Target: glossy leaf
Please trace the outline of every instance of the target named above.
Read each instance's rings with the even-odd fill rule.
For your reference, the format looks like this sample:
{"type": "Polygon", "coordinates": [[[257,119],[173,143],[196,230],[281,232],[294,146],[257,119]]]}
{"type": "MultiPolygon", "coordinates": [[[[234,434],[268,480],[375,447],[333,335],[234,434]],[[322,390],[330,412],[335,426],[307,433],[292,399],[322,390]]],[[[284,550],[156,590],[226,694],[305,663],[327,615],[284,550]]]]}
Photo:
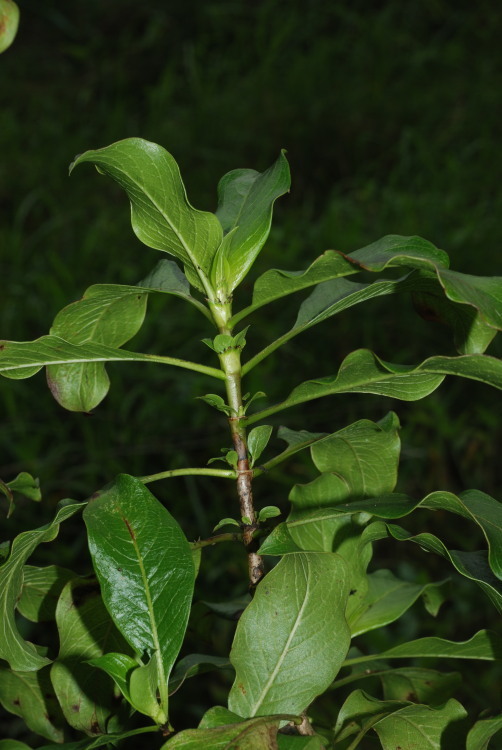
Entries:
{"type": "Polygon", "coordinates": [[[138,479],[120,474],[113,484],[94,496],[84,512],[94,566],[101,584],[103,599],[118,628],[138,654],[147,653],[158,660],[159,689],[167,701],[167,680],[182,643],[187,625],[195,577],[194,565],[190,548],[185,536],[175,520],[138,479]]]}
{"type": "Polygon", "coordinates": [[[47,739],[57,742],[62,742],[64,738],[64,719],[54,692],[47,669],[42,669],[37,672],[15,672],[0,666],[0,702],[6,710],[22,718],[29,729],[47,739]]]}
{"type": "Polygon", "coordinates": [[[0,658],[5,659],[14,671],[35,671],[50,663],[49,659],[39,654],[34,645],[24,640],[19,632],[15,619],[14,611],[22,591],[23,581],[23,567],[26,561],[40,543],[51,541],[56,538],[61,523],[83,508],[85,503],[64,506],[58,511],[53,521],[35,530],[23,532],[13,540],[9,557],[0,568],[0,658]]]}
{"type": "Polygon", "coordinates": [[[276,199],[289,190],[291,181],[288,163],[282,151],[275,163],[263,173],[248,169],[239,169],[231,171],[222,178],[218,186],[218,207],[216,214],[223,228],[224,238],[213,263],[212,279],[215,289],[224,289],[229,295],[248,272],[266,241],[271,228],[273,205],[276,199]]]}
{"type": "Polygon", "coordinates": [[[58,657],[51,667],[51,680],[66,719],[71,726],[90,735],[120,729],[115,723],[114,716],[119,708],[112,681],[101,674],[98,680],[96,671],[86,663],[90,659],[98,657],[109,651],[130,651],[129,646],[115,627],[104,606],[97,583],[83,579],[75,579],[66,585],[60,597],[56,611],[56,620],[59,632],[60,646],[58,657]]]}
{"type": "Polygon", "coordinates": [[[476,722],[469,732],[467,736],[466,750],[487,750],[491,739],[494,738],[500,740],[502,736],[502,715],[495,717],[486,719],[482,719],[476,722]]]}
{"type": "Polygon", "coordinates": [[[23,569],[23,584],[21,596],[17,605],[18,612],[31,622],[47,622],[55,619],[56,608],[60,594],[68,581],[72,579],[75,575],[72,571],[55,565],[40,567],[25,565],[23,569]]]}
{"type": "Polygon", "coordinates": [[[251,466],[253,466],[260,457],[267,445],[272,434],[273,428],[271,425],[260,425],[250,431],[247,439],[248,449],[251,459],[251,466]]]}
{"type": "Polygon", "coordinates": [[[490,356],[476,354],[453,357],[438,356],[429,358],[417,366],[398,365],[385,362],[368,349],[359,349],[348,355],[341,364],[337,375],[307,381],[296,387],[284,401],[250,416],[247,420],[248,424],[263,420],[272,414],[298,404],[329,395],[341,393],[371,393],[408,401],[418,400],[432,393],[441,383],[446,375],[454,375],[480,381],[502,390],[502,361],[490,356]]]}
{"type": "Polygon", "coordinates": [[[421,596],[429,589],[441,586],[443,582],[423,584],[416,584],[397,579],[390,570],[380,569],[367,576],[368,590],[363,600],[352,617],[347,616],[352,636],[356,636],[383,626],[395,621],[401,617],[415,602],[421,596]]]}
{"type": "Polygon", "coordinates": [[[273,750],[277,747],[276,736],[283,716],[276,717],[268,716],[261,718],[255,718],[235,724],[230,724],[214,728],[202,728],[185,730],[176,735],[162,746],[161,750],[200,750],[201,746],[208,750],[250,750],[273,750]]]}
{"type": "Polygon", "coordinates": [[[230,659],[236,670],[236,678],[229,696],[229,709],[242,716],[249,717],[285,712],[300,713],[334,680],[349,647],[349,631],[343,614],[349,592],[348,572],[344,561],[338,556],[327,553],[300,553],[285,556],[265,577],[257,587],[254,598],[239,620],[231,652],[230,659]]]}
{"type": "Polygon", "coordinates": [[[172,254],[184,264],[191,283],[204,293],[208,292],[208,277],[212,261],[223,235],[221,226],[214,214],[198,211],[192,207],[188,201],[178,166],[172,156],[162,147],[139,138],[129,138],[97,150],[90,150],[77,157],[69,170],[84,162],[94,163],[100,173],[106,174],[116,181],[127,193],[131,203],[131,219],[134,232],[141,241],[148,246],[172,254]]]}
{"type": "Polygon", "coordinates": [[[320,283],[356,273],[362,269],[378,272],[396,266],[407,266],[411,268],[424,268],[429,269],[439,266],[447,268],[449,260],[447,255],[428,241],[416,236],[407,237],[388,235],[378,241],[349,255],[345,255],[340,252],[329,250],[315,260],[307,270],[294,272],[272,269],[263,274],[255,283],[252,304],[231,318],[233,324],[260,307],[284,296],[320,283]]]}

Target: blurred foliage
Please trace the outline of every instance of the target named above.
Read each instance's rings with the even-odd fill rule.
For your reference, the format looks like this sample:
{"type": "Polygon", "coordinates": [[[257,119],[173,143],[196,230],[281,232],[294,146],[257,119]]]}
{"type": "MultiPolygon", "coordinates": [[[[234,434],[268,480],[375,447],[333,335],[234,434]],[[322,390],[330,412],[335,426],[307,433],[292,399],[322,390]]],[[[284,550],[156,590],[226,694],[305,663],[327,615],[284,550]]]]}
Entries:
{"type": "MultiPolygon", "coordinates": [[[[217,181],[223,173],[238,166],[264,169],[287,147],[293,175],[293,192],[278,202],[271,238],[242,291],[246,303],[254,276],[271,266],[300,270],[330,246],[348,252],[389,233],[422,235],[450,253],[453,269],[483,275],[501,275],[502,207],[500,131],[502,75],[502,7],[485,0],[476,3],[429,0],[420,3],[304,0],[205,0],[168,1],[98,0],[20,0],[21,25],[14,45],[0,59],[0,264],[2,284],[0,336],[19,341],[45,334],[58,310],[96,282],[136,283],[162,256],[140,244],[131,233],[127,202],[118,188],[86,168],[68,180],[68,166],[75,154],[136,134],[164,145],[179,162],[193,206],[214,211],[217,181]]],[[[224,419],[193,398],[207,391],[205,379],[161,367],[111,365],[112,389],[105,402],[91,416],[64,412],[53,400],[40,374],[35,380],[0,382],[0,476],[8,480],[24,469],[39,477],[45,498],[41,506],[19,501],[13,519],[2,521],[0,541],[51,517],[59,498],[83,499],[120,470],[139,475],[170,468],[201,465],[229,444],[224,419]]],[[[375,420],[394,407],[401,418],[403,446],[401,489],[417,497],[439,488],[457,492],[472,485],[500,498],[502,433],[496,393],[477,383],[449,381],[421,404],[403,404],[367,395],[321,400],[283,416],[289,427],[333,431],[362,416],[375,420]]],[[[418,319],[406,300],[383,298],[340,315],[316,329],[318,335],[296,340],[249,375],[247,390],[265,390],[271,400],[280,398],[302,379],[334,373],[343,356],[358,346],[369,346],[385,359],[411,364],[430,354],[452,353],[449,334],[418,319]]],[[[208,534],[218,519],[233,513],[233,487],[225,481],[205,477],[172,479],[154,488],[193,539],[208,534]]],[[[150,321],[130,346],[213,363],[211,352],[199,340],[208,333],[200,317],[174,298],[150,302],[150,321]]],[[[452,601],[436,622],[416,608],[399,624],[377,637],[391,640],[417,633],[467,638],[486,618],[489,606],[477,591],[454,580],[452,601]]],[[[208,550],[199,581],[199,598],[212,601],[242,594],[244,560],[218,548],[208,550]]],[[[302,453],[282,469],[256,481],[256,504],[285,506],[291,482],[308,482],[313,470],[302,453]]],[[[287,329],[295,310],[293,299],[252,317],[247,355],[287,329]]],[[[230,622],[210,620],[202,606],[194,614],[192,632],[204,634],[209,652],[224,654],[233,630],[230,622]]],[[[61,531],[58,563],[88,570],[81,527],[77,521],[61,531]]],[[[400,575],[444,577],[444,563],[412,549],[400,575]]],[[[191,704],[195,715],[207,702],[204,689],[217,701],[227,677],[205,677],[191,704]]],[[[453,547],[477,547],[458,522],[450,531],[453,547]]],[[[396,568],[391,542],[381,545],[379,562],[396,568]]],[[[38,562],[52,562],[51,547],[38,552],[38,562]]],[[[485,668],[484,683],[491,697],[490,671],[485,668]]],[[[501,356],[501,346],[496,341],[490,351],[501,356]]],[[[181,690],[179,711],[188,710],[181,690]]]]}

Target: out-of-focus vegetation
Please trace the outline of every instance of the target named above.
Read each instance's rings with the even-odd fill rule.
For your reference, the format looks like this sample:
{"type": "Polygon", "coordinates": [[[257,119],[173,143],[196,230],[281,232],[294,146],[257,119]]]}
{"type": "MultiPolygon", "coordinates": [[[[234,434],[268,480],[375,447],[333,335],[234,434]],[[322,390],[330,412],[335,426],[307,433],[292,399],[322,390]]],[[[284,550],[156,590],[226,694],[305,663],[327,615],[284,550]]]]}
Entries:
{"type": "MultiPolygon", "coordinates": [[[[293,174],[293,191],[277,205],[272,235],[255,268],[303,269],[326,248],[351,251],[389,233],[422,235],[450,253],[455,271],[501,276],[502,155],[499,146],[502,79],[502,8],[487,0],[474,3],[425,0],[421,3],[258,0],[252,3],[221,0],[170,2],[20,0],[21,24],[16,42],[0,59],[0,338],[30,340],[47,332],[57,311],[95,282],[136,283],[162,256],[138,243],[131,231],[126,200],[117,187],[84,169],[68,179],[68,165],[76,154],[134,134],[163,144],[179,161],[193,206],[215,210],[214,183],[236,165],[263,170],[286,147],[293,174]]],[[[64,496],[82,500],[119,471],[140,475],[184,465],[198,466],[219,452],[226,425],[193,398],[206,391],[196,376],[137,365],[123,370],[119,364],[110,368],[113,389],[93,415],[66,413],[53,400],[40,374],[35,380],[0,382],[0,477],[10,478],[23,469],[40,477],[44,498],[41,505],[20,502],[12,519],[1,524],[1,540],[52,516],[56,502],[64,496]]],[[[401,488],[420,497],[437,488],[458,491],[474,485],[500,499],[500,405],[490,388],[460,381],[411,406],[362,395],[309,405],[309,429],[332,431],[359,417],[377,419],[394,407],[402,421],[403,456],[401,488]]],[[[359,345],[369,346],[384,358],[410,364],[444,344],[443,332],[413,316],[415,337],[402,322],[415,314],[404,303],[383,298],[365,306],[355,334],[352,319],[342,313],[305,338],[303,351],[292,347],[263,364],[260,382],[250,375],[248,390],[264,389],[272,400],[306,378],[332,374],[345,354],[359,345]]],[[[207,535],[215,521],[229,513],[230,490],[217,479],[173,479],[156,489],[191,537],[207,535]]],[[[151,306],[158,314],[130,346],[189,358],[202,351],[200,325],[175,298],[151,306]]],[[[430,625],[432,634],[467,639],[485,620],[486,605],[475,590],[455,580],[456,600],[430,625]]],[[[216,548],[199,586],[209,600],[214,586],[242,594],[244,561],[216,548]]],[[[264,484],[258,505],[282,504],[292,480],[308,481],[308,464],[298,458],[264,484]]],[[[295,308],[279,303],[248,332],[249,353],[286,328],[295,308]]],[[[88,568],[84,538],[71,526],[62,532],[58,563],[88,568]]],[[[412,552],[407,564],[395,562],[391,545],[380,547],[390,566],[416,576],[412,552]]],[[[231,634],[230,623],[207,635],[214,653],[231,634]]],[[[449,532],[458,545],[477,547],[459,527],[449,532]]],[[[416,630],[413,612],[403,621],[409,638],[416,630]]],[[[430,561],[430,576],[445,574],[441,562],[430,561]]],[[[302,426],[301,413],[290,412],[288,427],[302,426]]],[[[192,627],[204,634],[204,612],[192,627]]],[[[218,683],[207,681],[217,702],[218,683]]],[[[50,560],[49,545],[38,558],[50,560]]],[[[241,290],[249,295],[253,278],[241,290]]]]}

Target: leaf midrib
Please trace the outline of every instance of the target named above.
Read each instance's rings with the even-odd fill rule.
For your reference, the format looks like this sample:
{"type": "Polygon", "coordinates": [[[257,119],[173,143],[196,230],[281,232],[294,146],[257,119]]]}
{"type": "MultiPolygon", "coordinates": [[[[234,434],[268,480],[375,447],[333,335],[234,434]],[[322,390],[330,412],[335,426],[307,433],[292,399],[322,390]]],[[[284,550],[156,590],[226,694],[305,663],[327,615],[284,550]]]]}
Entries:
{"type": "Polygon", "coordinates": [[[276,666],[272,672],[252,710],[252,716],[256,716],[256,711],[259,709],[272,685],[279,670],[289,650],[289,647],[301,622],[302,616],[310,596],[309,585],[311,574],[310,564],[305,565],[302,559],[301,563],[306,571],[305,582],[306,593],[302,604],[298,613],[293,627],[291,630],[283,650],[277,662],[276,666]]]}

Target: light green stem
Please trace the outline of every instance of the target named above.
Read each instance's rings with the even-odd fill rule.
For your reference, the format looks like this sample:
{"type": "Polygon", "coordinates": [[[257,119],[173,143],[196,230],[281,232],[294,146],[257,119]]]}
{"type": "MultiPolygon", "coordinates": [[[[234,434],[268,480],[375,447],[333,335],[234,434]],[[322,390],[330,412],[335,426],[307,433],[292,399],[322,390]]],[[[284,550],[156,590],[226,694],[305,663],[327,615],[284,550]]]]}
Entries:
{"type": "Polygon", "coordinates": [[[158,355],[145,354],[145,355],[151,361],[184,368],[202,373],[221,380],[225,379],[224,373],[219,369],[180,359],[158,355]]]}
{"type": "Polygon", "coordinates": [[[199,468],[183,468],[179,469],[169,470],[138,478],[145,484],[163,479],[188,475],[200,475],[213,476],[233,479],[237,478],[237,472],[232,469],[227,470],[223,469],[199,468]]]}

